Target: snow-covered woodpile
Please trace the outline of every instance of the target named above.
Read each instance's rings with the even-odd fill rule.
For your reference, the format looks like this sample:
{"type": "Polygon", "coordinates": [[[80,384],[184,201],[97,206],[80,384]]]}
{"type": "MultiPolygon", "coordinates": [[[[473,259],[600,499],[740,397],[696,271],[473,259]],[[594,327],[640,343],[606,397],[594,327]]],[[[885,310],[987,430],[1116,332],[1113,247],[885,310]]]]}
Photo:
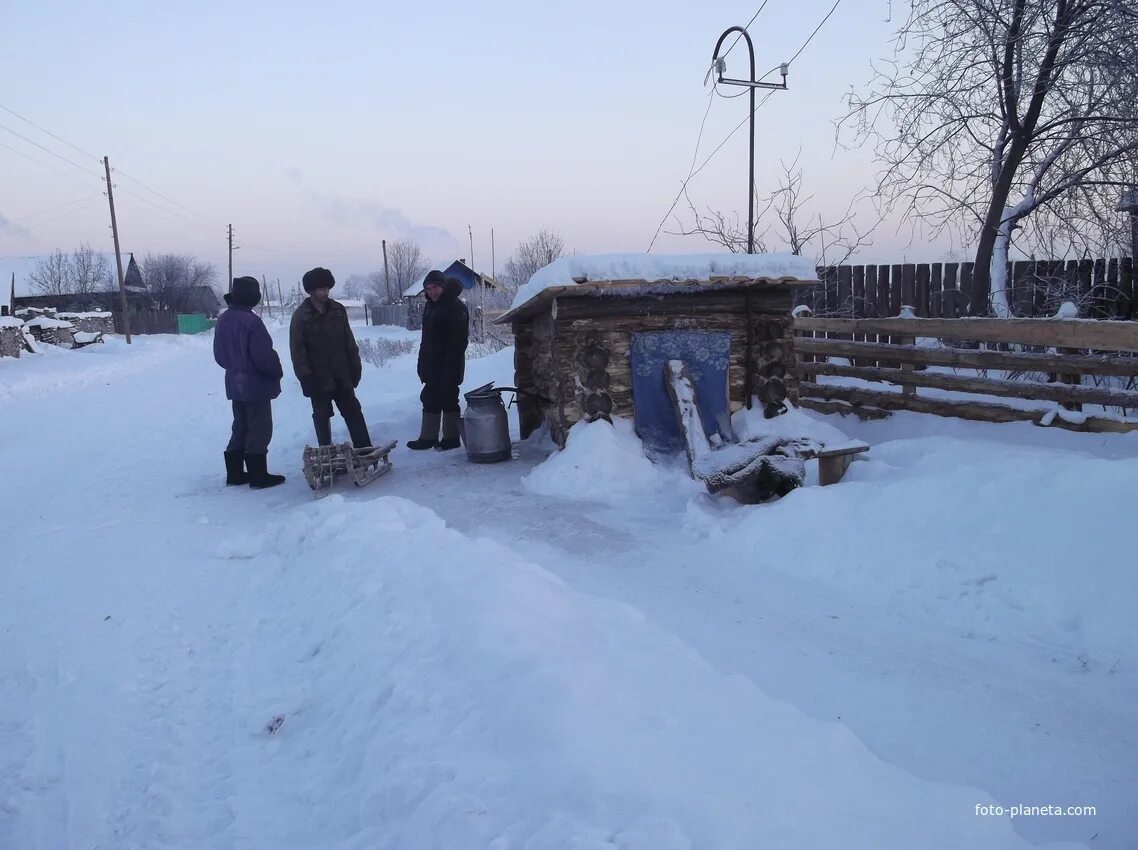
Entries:
{"type": "Polygon", "coordinates": [[[18,358],[25,349],[25,342],[23,334],[23,322],[15,317],[3,316],[0,320],[0,357],[14,357],[18,358]]]}
{"type": "Polygon", "coordinates": [[[35,340],[48,344],[69,348],[73,348],[75,341],[75,329],[71,323],[59,319],[43,316],[27,321],[24,325],[25,332],[30,333],[35,340]]]}
{"type": "Polygon", "coordinates": [[[114,334],[113,314],[108,311],[91,311],[89,312],[62,312],[55,315],[57,319],[71,323],[77,332],[114,334]]]}
{"type": "Polygon", "coordinates": [[[636,418],[634,362],[655,344],[651,333],[684,331],[685,357],[708,358],[707,349],[718,346],[712,356],[725,374],[730,410],[739,410],[754,396],[769,415],[777,415],[794,396],[792,314],[795,287],[817,285],[816,274],[810,261],[791,255],[614,255],[565,257],[542,270],[520,289],[511,308],[498,322],[511,324],[516,338],[515,385],[529,394],[518,398],[523,438],[547,421],[554,440],[563,446],[569,429],[576,421],[621,416],[636,418]]]}

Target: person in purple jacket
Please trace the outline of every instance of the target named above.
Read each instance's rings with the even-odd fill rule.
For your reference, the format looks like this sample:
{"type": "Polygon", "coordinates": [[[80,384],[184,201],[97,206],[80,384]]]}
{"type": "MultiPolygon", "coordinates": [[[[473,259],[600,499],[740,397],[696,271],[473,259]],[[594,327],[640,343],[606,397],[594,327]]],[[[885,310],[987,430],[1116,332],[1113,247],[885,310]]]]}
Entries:
{"type": "Polygon", "coordinates": [[[282,365],[264,323],[253,311],[261,297],[258,281],[252,277],[238,277],[233,280],[231,292],[223,296],[229,307],[218,319],[214,334],[214,357],[218,365],[225,369],[226,398],[232,401],[233,418],[232,435],[224,455],[227,474],[226,485],[248,484],[252,489],[263,489],[283,483],[286,477],[267,472],[267,452],[273,430],[271,402],[281,394],[282,365]]]}

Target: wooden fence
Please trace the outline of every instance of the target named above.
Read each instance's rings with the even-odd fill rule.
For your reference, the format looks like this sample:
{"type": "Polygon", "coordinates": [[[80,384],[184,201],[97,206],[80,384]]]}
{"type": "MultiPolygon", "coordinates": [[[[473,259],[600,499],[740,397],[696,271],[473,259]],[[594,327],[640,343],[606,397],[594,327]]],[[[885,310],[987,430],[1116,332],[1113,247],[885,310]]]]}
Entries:
{"type": "MultiPolygon", "coordinates": [[[[848,265],[817,268],[821,286],[800,290],[799,302],[810,307],[815,314],[848,318],[878,318],[898,315],[903,304],[914,307],[917,317],[944,318],[988,314],[988,300],[973,287],[973,263],[934,263],[922,264],[848,265]]],[[[1009,263],[1009,301],[1016,316],[1035,317],[1053,315],[1063,300],[1079,304],[1084,314],[1095,318],[1138,319],[1132,258],[1058,261],[1020,261],[1009,263]]]]}
{"type": "MultiPolygon", "coordinates": [[[[172,310],[156,309],[133,310],[128,313],[131,333],[140,335],[149,334],[178,334],[178,328],[177,313],[172,310]]],[[[112,311],[115,334],[123,334],[125,330],[122,311],[112,311]]]]}
{"type": "Polygon", "coordinates": [[[882,418],[896,409],[992,422],[1029,421],[1073,430],[1123,432],[1138,429],[1138,420],[1082,411],[1082,405],[1100,405],[1130,417],[1138,407],[1138,322],[1043,319],[925,318],[848,319],[798,317],[794,322],[800,404],[825,412],[855,413],[864,418],[882,418]],[[817,382],[818,375],[900,385],[900,392],[866,386],[817,382]],[[1058,403],[1069,411],[1004,404],[992,401],[991,397],[1058,403]],[[990,397],[987,401],[944,397],[944,391],[990,397]],[[918,394],[918,387],[942,392],[932,396],[918,394]]]}
{"type": "Polygon", "coordinates": [[[401,327],[407,327],[408,308],[406,304],[384,305],[378,305],[372,304],[370,310],[370,325],[395,325],[401,327]]]}

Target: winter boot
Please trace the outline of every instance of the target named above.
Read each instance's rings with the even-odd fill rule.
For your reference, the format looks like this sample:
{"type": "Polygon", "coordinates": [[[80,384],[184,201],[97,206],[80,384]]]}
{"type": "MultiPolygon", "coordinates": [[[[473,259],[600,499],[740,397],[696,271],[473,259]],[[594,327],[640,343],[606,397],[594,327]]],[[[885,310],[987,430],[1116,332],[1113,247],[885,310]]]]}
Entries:
{"type": "Polygon", "coordinates": [[[424,412],[422,416],[421,431],[419,439],[408,441],[407,447],[413,450],[423,450],[432,448],[437,445],[441,418],[441,414],[424,412]]]}
{"type": "Polygon", "coordinates": [[[267,468],[267,454],[245,454],[245,462],[248,472],[249,486],[253,489],[264,489],[281,484],[285,481],[285,476],[268,473],[267,468]]]}
{"type": "Polygon", "coordinates": [[[238,485],[243,485],[249,483],[249,478],[244,466],[244,456],[243,452],[235,451],[228,451],[224,453],[226,470],[227,474],[226,481],[227,486],[238,485]]]}
{"type": "Polygon", "coordinates": [[[438,443],[437,448],[441,450],[451,450],[459,448],[461,444],[460,439],[460,432],[459,428],[460,416],[459,412],[447,412],[442,415],[442,438],[438,443]]]}

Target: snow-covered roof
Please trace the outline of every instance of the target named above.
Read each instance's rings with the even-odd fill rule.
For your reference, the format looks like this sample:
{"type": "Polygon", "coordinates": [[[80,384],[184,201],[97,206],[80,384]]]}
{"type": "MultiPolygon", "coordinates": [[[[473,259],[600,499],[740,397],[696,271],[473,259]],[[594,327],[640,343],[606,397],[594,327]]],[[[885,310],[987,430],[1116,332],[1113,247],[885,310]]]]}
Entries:
{"type": "Polygon", "coordinates": [[[587,283],[602,284],[619,283],[669,284],[702,282],[715,283],[736,281],[794,282],[817,283],[817,273],[813,262],[804,257],[787,253],[749,254],[720,253],[675,255],[653,254],[624,254],[578,255],[562,257],[536,272],[527,283],[519,288],[504,319],[510,318],[519,310],[539,298],[574,294],[573,289],[587,283]]]}
{"type": "Polygon", "coordinates": [[[346,308],[358,309],[362,309],[366,303],[360,299],[351,299],[345,298],[343,299],[336,299],[340,304],[346,308]]]}
{"type": "Polygon", "coordinates": [[[410,286],[402,293],[402,297],[405,298],[414,297],[423,293],[426,273],[418,278],[415,283],[410,286]]]}
{"type": "Polygon", "coordinates": [[[13,316],[0,316],[0,327],[11,327],[22,328],[24,324],[23,321],[13,316]]]}
{"type": "Polygon", "coordinates": [[[59,319],[73,319],[112,318],[112,313],[108,311],[89,311],[87,312],[60,312],[56,314],[59,319]]]}

